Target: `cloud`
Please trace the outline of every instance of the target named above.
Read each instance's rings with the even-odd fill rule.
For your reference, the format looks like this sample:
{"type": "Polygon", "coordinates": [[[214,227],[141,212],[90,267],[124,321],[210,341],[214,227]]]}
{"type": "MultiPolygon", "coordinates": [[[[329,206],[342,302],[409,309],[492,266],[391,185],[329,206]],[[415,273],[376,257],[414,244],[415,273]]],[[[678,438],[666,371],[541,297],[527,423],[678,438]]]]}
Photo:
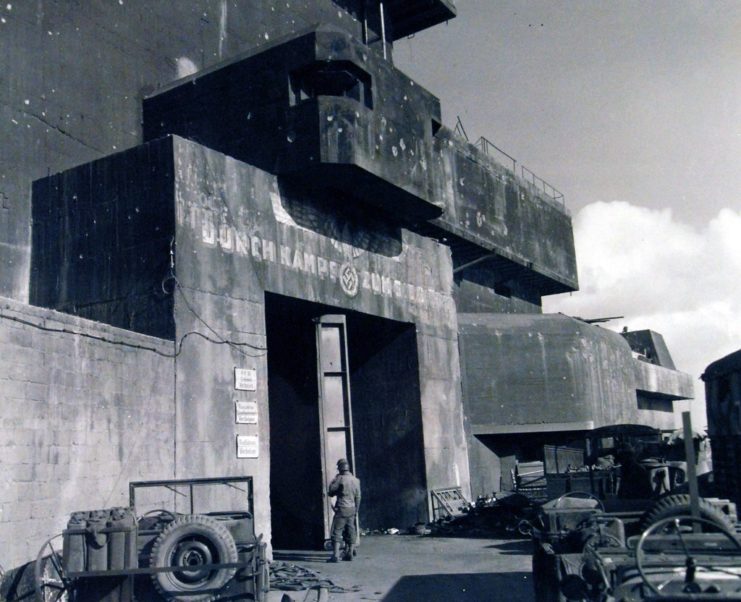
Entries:
{"type": "MultiPolygon", "coordinates": [[[[573,219],[581,290],[571,294],[544,298],[544,312],[559,312],[587,318],[611,316],[625,316],[606,325],[616,331],[627,325],[631,330],[650,328],[663,334],[677,367],[698,379],[709,363],[741,347],[741,211],[725,208],[700,229],[676,220],[670,209],[653,210],[623,202],[596,202],[584,207],[573,219]]],[[[704,424],[703,384],[696,380],[696,405],[693,422],[704,424]]]]}

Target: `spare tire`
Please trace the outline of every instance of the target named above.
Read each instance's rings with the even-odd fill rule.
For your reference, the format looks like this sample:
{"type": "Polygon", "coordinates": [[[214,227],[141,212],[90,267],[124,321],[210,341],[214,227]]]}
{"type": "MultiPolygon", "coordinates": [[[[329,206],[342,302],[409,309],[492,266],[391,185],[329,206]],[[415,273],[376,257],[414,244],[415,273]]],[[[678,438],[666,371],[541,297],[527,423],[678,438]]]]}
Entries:
{"type": "MultiPolygon", "coordinates": [[[[643,532],[649,527],[660,520],[672,517],[691,514],[690,501],[690,496],[686,494],[669,495],[658,500],[644,513],[640,520],[640,528],[643,532]]],[[[733,529],[733,522],[731,518],[716,507],[700,497],[699,504],[700,517],[715,523],[723,527],[733,529]]]]}
{"type": "Polygon", "coordinates": [[[150,567],[165,567],[182,568],[181,570],[153,573],[152,578],[155,587],[165,599],[186,602],[207,602],[213,599],[215,590],[221,589],[235,574],[236,568],[210,568],[200,569],[199,566],[237,562],[238,556],[235,541],[224,525],[213,519],[202,515],[184,515],[177,518],[168,525],[155,540],[150,555],[150,567]],[[209,590],[202,594],[197,593],[203,590],[209,590]]]}

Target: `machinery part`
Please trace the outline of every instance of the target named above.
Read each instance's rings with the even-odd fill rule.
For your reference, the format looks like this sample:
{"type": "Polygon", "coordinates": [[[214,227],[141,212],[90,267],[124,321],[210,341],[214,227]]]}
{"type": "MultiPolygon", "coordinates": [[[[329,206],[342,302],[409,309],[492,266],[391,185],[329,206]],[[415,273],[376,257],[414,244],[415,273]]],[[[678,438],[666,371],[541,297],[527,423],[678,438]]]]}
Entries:
{"type": "Polygon", "coordinates": [[[589,536],[584,543],[585,546],[600,547],[622,548],[625,546],[624,542],[620,540],[620,538],[615,535],[605,531],[597,532],[589,536]]]}
{"type": "MultiPolygon", "coordinates": [[[[690,496],[686,494],[675,494],[669,495],[658,500],[647,510],[641,518],[639,524],[641,531],[645,531],[653,524],[661,520],[672,517],[691,515],[690,502],[690,496]]],[[[724,528],[732,528],[732,522],[729,516],[725,514],[717,508],[701,498],[699,502],[700,517],[711,522],[715,523],[724,528]]]]}
{"type": "Polygon", "coordinates": [[[525,519],[521,519],[517,525],[517,532],[524,536],[531,536],[533,532],[533,526],[529,520],[525,519]]]}
{"type": "Polygon", "coordinates": [[[182,567],[182,570],[155,573],[151,576],[155,587],[166,599],[187,602],[206,602],[212,600],[215,590],[222,588],[235,574],[236,568],[199,568],[208,565],[237,562],[238,554],[235,542],[228,530],[218,521],[203,515],[184,515],[177,518],[166,527],[154,542],[150,557],[150,567],[182,567]],[[203,590],[210,590],[199,594],[203,590]]]}
{"type": "Polygon", "coordinates": [[[175,513],[165,509],[154,509],[147,512],[140,516],[138,520],[155,515],[159,518],[166,518],[171,521],[176,519],[178,515],[175,513]]]}
{"type": "Polygon", "coordinates": [[[34,586],[37,602],[64,602],[68,601],[71,581],[65,576],[62,561],[62,552],[54,549],[52,542],[56,539],[62,537],[61,533],[47,540],[40,549],[34,564],[34,586]]]}
{"type": "Polygon", "coordinates": [[[267,559],[267,544],[261,543],[262,535],[260,535],[256,548],[257,554],[256,562],[257,568],[257,576],[255,582],[255,599],[260,600],[264,599],[265,595],[270,589],[270,580],[269,563],[267,559]]]}
{"type": "Polygon", "coordinates": [[[589,492],[583,491],[572,491],[563,494],[557,498],[553,504],[553,508],[558,508],[562,506],[562,502],[567,499],[573,498],[582,499],[591,499],[597,502],[597,508],[604,512],[604,506],[601,500],[595,495],[589,492]]]}
{"type": "MultiPolygon", "coordinates": [[[[732,544],[734,551],[741,552],[741,544],[732,532],[722,525],[710,520],[688,516],[677,517],[670,516],[653,524],[643,532],[635,548],[635,567],[643,582],[649,590],[659,597],[674,597],[676,592],[667,593],[661,590],[671,584],[683,583],[684,593],[700,593],[687,589],[694,581],[694,572],[700,570],[713,570],[713,566],[704,566],[696,563],[686,546],[682,536],[682,527],[689,527],[688,531],[692,531],[692,525],[701,525],[712,528],[714,532],[719,532],[729,540],[732,544]],[[674,531],[679,539],[684,553],[684,562],[681,566],[687,568],[683,574],[670,570],[671,577],[656,586],[648,577],[645,572],[645,544],[649,537],[662,533],[672,533],[672,531],[667,532],[666,528],[670,525],[674,526],[674,531]]],[[[666,566],[666,554],[662,552],[661,557],[662,565],[666,566]]]]}
{"type": "Polygon", "coordinates": [[[557,556],[553,553],[548,553],[541,544],[536,543],[532,561],[532,568],[534,592],[534,598],[535,602],[567,602],[567,599],[560,589],[559,569],[557,556]]]}
{"type": "Polygon", "coordinates": [[[209,512],[208,516],[213,518],[217,520],[243,520],[252,518],[252,515],[248,512],[226,511],[222,511],[218,512],[209,512]]]}

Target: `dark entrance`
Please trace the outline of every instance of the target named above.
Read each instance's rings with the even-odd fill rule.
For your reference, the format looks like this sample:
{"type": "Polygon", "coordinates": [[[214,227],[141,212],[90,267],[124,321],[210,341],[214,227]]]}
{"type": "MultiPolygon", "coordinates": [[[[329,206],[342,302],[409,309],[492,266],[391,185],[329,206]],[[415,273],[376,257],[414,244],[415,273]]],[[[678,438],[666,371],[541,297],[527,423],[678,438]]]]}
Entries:
{"type": "Polygon", "coordinates": [[[377,529],[393,526],[408,526],[427,519],[426,492],[416,337],[414,325],[370,316],[273,294],[266,293],[271,471],[271,518],[274,547],[278,549],[317,549],[324,541],[323,483],[318,395],[316,321],[322,315],[343,313],[346,317],[355,456],[354,472],[361,479],[363,491],[360,519],[362,528],[377,529]]]}

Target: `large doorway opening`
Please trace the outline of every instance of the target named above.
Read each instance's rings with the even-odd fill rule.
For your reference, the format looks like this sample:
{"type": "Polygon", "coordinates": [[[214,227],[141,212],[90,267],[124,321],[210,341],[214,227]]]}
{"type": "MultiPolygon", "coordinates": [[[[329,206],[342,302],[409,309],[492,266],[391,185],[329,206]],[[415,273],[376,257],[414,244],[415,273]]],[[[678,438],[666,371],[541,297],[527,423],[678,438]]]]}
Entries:
{"type": "Polygon", "coordinates": [[[352,471],[361,479],[363,497],[360,513],[361,528],[374,529],[411,525],[427,519],[427,507],[418,359],[414,325],[385,319],[274,294],[266,293],[271,471],[270,499],[273,547],[277,549],[317,549],[324,543],[326,511],[324,504],[327,481],[335,474],[324,474],[322,466],[323,433],[320,418],[317,346],[317,323],[321,316],[342,314],[346,323],[347,354],[349,359],[349,399],[351,406],[355,464],[352,471]]]}

